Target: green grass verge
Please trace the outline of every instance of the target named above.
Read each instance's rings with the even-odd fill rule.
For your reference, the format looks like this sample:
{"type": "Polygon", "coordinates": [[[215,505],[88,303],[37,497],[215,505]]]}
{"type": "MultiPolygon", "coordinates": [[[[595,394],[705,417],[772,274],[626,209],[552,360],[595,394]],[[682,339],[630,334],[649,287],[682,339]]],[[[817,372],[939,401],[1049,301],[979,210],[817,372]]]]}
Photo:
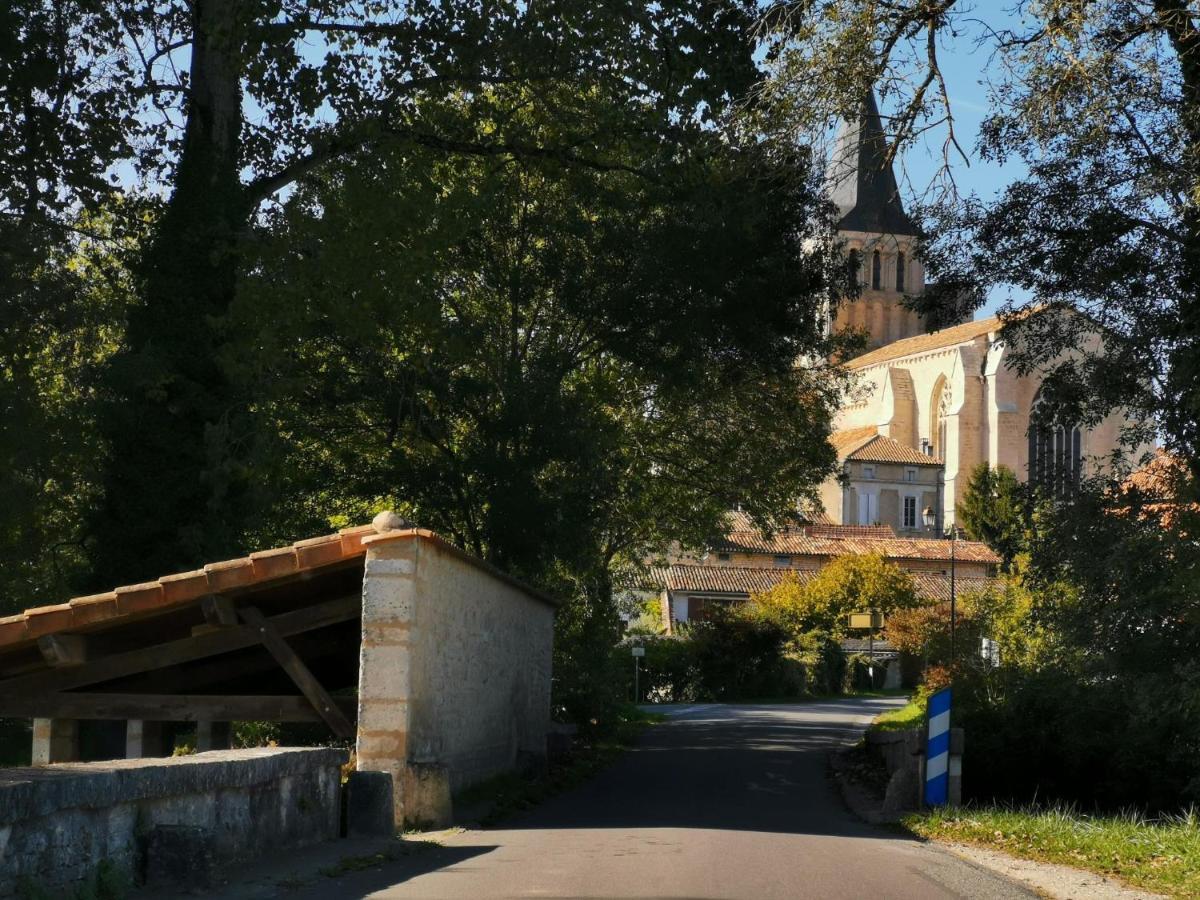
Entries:
{"type": "Polygon", "coordinates": [[[922,727],[925,714],[925,704],[913,698],[904,707],[883,713],[877,717],[868,728],[868,731],[898,731],[922,727]]]}
{"type": "Polygon", "coordinates": [[[479,810],[478,824],[486,827],[494,825],[513,814],[534,807],[549,798],[588,779],[606,767],[631,744],[644,727],[664,721],[667,716],[641,710],[631,704],[621,709],[611,733],[603,737],[577,739],[575,749],[565,758],[552,762],[546,772],[533,776],[511,773],[501,775],[466,789],[454,797],[454,809],[459,810],[479,810]]]}
{"type": "Polygon", "coordinates": [[[1072,866],[1116,878],[1130,885],[1174,897],[1200,897],[1200,812],[1194,809],[1183,815],[1152,820],[1136,815],[1097,817],[1082,815],[1068,808],[1008,808],[986,807],[921,812],[904,818],[903,825],[919,836],[988,847],[1018,857],[1072,866]]]}

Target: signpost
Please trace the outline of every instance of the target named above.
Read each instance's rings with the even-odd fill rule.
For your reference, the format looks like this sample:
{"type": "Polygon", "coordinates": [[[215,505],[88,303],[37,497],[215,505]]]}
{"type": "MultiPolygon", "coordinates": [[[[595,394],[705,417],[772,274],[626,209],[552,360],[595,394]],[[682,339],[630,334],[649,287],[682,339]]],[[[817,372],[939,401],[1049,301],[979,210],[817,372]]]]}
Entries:
{"type": "Polygon", "coordinates": [[[640,701],[639,678],[639,667],[640,659],[645,656],[645,646],[635,645],[632,648],[632,655],[634,659],[635,667],[635,703],[640,701]]]}
{"type": "Polygon", "coordinates": [[[924,794],[925,804],[931,806],[947,805],[949,794],[950,722],[951,708],[951,689],[947,687],[931,695],[928,700],[927,715],[927,734],[924,794]]]}

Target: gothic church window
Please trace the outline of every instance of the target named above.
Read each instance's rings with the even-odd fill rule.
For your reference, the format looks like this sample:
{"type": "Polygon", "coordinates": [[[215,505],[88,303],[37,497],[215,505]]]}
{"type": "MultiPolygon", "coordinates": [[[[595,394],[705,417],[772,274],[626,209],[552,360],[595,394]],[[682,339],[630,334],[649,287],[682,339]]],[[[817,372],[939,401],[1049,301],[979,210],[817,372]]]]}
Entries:
{"type": "Polygon", "coordinates": [[[1082,434],[1080,428],[1072,424],[1053,421],[1041,411],[1042,402],[1040,396],[1035,400],[1031,413],[1028,434],[1028,474],[1030,483],[1041,489],[1050,496],[1064,498],[1070,496],[1078,485],[1082,470],[1082,434]]]}
{"type": "Polygon", "coordinates": [[[905,271],[906,261],[905,254],[901,252],[897,254],[896,269],[896,290],[899,292],[905,292],[905,271]]]}
{"type": "Polygon", "coordinates": [[[873,254],[872,261],[872,288],[877,290],[881,288],[882,275],[881,254],[877,249],[873,254]]]}
{"type": "Polygon", "coordinates": [[[931,430],[933,438],[933,455],[945,460],[948,447],[948,420],[951,414],[952,402],[952,396],[949,382],[943,377],[939,381],[934,397],[933,421],[931,430]]]}

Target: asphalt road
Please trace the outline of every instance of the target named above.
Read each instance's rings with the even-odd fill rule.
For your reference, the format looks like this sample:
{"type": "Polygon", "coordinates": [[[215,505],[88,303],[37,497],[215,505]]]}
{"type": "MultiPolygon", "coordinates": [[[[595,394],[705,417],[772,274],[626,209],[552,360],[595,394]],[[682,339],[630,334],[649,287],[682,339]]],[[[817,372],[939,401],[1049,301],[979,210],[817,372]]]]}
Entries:
{"type": "Polygon", "coordinates": [[[492,831],[471,830],[447,837],[445,846],[373,871],[357,872],[290,895],[294,897],[358,897],[472,900],[479,898],[744,898],[870,898],[874,900],[936,900],[940,898],[1025,899],[1036,896],[1001,877],[975,867],[939,849],[860,822],[847,811],[826,774],[826,751],[856,738],[864,725],[882,709],[897,704],[890,700],[843,700],[802,705],[708,705],[683,708],[667,722],[648,729],[640,744],[599,777],[492,831]]]}

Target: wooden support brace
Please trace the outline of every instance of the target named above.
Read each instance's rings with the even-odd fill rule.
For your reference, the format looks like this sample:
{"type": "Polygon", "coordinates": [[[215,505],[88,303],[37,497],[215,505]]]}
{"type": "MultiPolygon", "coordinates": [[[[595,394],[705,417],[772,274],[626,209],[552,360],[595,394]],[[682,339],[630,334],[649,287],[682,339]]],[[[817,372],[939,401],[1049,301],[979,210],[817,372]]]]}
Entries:
{"type": "Polygon", "coordinates": [[[235,626],[239,623],[237,611],[232,600],[228,597],[219,595],[210,595],[203,598],[200,604],[201,610],[208,625],[216,627],[226,627],[235,626]]]}
{"type": "MultiPolygon", "coordinates": [[[[28,698],[86,686],[235,651],[257,645],[262,640],[258,630],[245,626],[238,626],[87,661],[80,665],[23,675],[0,682],[0,715],[27,715],[8,711],[10,702],[23,705],[28,698]]],[[[285,635],[309,631],[357,618],[361,612],[361,596],[349,596],[274,616],[271,621],[275,633],[285,635]]]]}
{"type": "Polygon", "coordinates": [[[86,640],[82,635],[60,634],[51,634],[38,637],[38,647],[47,664],[54,668],[81,665],[87,660],[86,640]]]}
{"type": "Polygon", "coordinates": [[[324,721],[339,738],[351,738],[355,736],[355,729],[332,698],[282,636],[256,607],[247,607],[239,612],[246,623],[257,630],[264,645],[301,691],[324,721]]]}

